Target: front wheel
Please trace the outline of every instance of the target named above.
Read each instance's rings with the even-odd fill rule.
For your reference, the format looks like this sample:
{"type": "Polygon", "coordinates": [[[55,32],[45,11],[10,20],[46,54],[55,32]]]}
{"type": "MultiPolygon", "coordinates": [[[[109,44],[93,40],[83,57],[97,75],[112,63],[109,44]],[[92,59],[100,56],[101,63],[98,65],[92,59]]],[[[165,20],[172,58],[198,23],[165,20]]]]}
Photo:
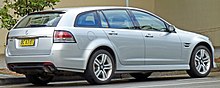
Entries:
{"type": "Polygon", "coordinates": [[[203,46],[200,46],[196,47],[192,54],[190,62],[190,70],[187,71],[187,73],[192,77],[196,77],[194,78],[201,77],[205,77],[209,74],[211,70],[212,56],[210,51],[207,47],[203,46]]]}
{"type": "Polygon", "coordinates": [[[115,68],[115,60],[114,62],[113,57],[108,51],[104,50],[99,50],[95,52],[94,52],[91,57],[88,63],[87,70],[86,68],[85,75],[85,79],[91,84],[103,84],[108,83],[110,82],[112,77],[114,76],[115,68]]]}

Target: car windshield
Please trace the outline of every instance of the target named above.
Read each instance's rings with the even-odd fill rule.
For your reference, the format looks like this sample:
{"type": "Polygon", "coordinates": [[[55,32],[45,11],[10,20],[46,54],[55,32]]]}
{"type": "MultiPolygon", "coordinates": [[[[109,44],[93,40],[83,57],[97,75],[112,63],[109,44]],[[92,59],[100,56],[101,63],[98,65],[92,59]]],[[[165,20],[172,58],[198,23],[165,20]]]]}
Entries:
{"type": "Polygon", "coordinates": [[[22,19],[15,27],[16,28],[22,28],[37,27],[56,27],[63,14],[64,13],[39,13],[35,14],[31,14],[22,19]]]}

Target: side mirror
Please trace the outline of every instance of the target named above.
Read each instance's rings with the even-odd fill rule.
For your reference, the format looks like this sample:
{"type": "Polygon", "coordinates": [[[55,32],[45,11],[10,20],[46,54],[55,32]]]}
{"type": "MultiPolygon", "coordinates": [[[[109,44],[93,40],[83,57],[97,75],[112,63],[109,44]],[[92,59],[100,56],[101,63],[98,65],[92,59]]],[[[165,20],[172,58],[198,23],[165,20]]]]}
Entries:
{"type": "Polygon", "coordinates": [[[169,25],[168,30],[170,33],[175,32],[175,27],[173,25],[169,25]]]}

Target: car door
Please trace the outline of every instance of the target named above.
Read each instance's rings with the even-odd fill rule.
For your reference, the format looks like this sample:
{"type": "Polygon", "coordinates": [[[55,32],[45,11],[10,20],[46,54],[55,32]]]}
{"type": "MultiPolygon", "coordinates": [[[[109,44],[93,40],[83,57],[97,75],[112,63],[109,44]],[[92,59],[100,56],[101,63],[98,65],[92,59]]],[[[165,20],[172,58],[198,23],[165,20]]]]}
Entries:
{"type": "Polygon", "coordinates": [[[101,20],[101,24],[103,28],[103,29],[112,43],[116,51],[120,61],[122,65],[144,65],[144,51],[145,51],[143,47],[144,47],[144,40],[142,36],[142,34],[140,30],[134,29],[134,25],[127,11],[125,10],[102,10],[104,11],[100,12],[99,13],[101,20]],[[108,28],[105,28],[106,27],[108,28]]]}
{"type": "Polygon", "coordinates": [[[153,15],[146,12],[134,10],[131,10],[137,22],[139,27],[142,31],[142,32],[145,42],[145,64],[150,65],[166,65],[179,64],[184,61],[182,60],[181,59],[181,41],[177,33],[171,33],[167,31],[167,25],[161,20],[157,17],[153,15]]]}

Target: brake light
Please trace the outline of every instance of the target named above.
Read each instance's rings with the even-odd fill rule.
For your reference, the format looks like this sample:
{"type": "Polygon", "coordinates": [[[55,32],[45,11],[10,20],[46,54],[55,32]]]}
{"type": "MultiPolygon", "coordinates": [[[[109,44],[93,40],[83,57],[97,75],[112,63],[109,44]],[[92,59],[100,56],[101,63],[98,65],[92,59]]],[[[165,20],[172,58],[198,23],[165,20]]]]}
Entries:
{"type": "Polygon", "coordinates": [[[57,43],[76,43],[74,36],[69,32],[68,31],[58,30],[59,31],[55,31],[54,34],[54,42],[57,43]]]}

